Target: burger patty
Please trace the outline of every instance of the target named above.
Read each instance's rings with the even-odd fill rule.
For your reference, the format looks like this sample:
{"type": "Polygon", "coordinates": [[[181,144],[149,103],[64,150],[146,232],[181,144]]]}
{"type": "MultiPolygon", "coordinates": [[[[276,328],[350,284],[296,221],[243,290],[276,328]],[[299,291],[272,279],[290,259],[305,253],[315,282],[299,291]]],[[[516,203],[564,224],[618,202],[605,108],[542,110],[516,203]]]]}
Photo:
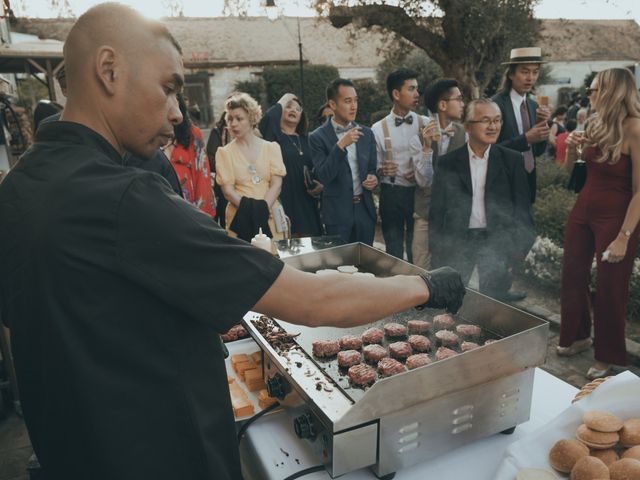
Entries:
{"type": "Polygon", "coordinates": [[[435,356],[437,360],[441,360],[452,357],[457,355],[458,354],[454,351],[448,348],[444,347],[439,347],[435,355],[435,356]]]}
{"type": "Polygon", "coordinates": [[[442,314],[434,317],[433,322],[434,328],[439,329],[446,329],[451,328],[455,325],[455,321],[453,317],[449,314],[442,314]]]}
{"type": "Polygon", "coordinates": [[[340,367],[347,368],[359,364],[361,361],[361,355],[359,351],[353,350],[347,350],[338,352],[337,357],[338,364],[340,367]]]}
{"type": "Polygon", "coordinates": [[[479,346],[478,344],[474,342],[465,341],[461,343],[461,350],[462,352],[466,352],[480,347],[479,346]]]}
{"type": "Polygon", "coordinates": [[[439,330],[435,335],[439,343],[444,346],[454,346],[458,344],[459,339],[458,335],[453,332],[449,330],[439,330]]]}
{"type": "Polygon", "coordinates": [[[391,358],[384,358],[378,362],[378,371],[382,376],[386,377],[401,373],[406,371],[406,370],[403,364],[396,360],[391,358]]]}
{"type": "Polygon", "coordinates": [[[351,366],[348,371],[348,375],[350,380],[354,385],[361,386],[366,386],[371,384],[375,382],[377,374],[375,369],[368,365],[364,364],[356,364],[358,365],[351,366]]]}
{"type": "Polygon", "coordinates": [[[414,351],[423,352],[427,351],[431,348],[431,344],[430,340],[426,337],[421,335],[410,335],[408,338],[408,342],[414,351]]]}
{"type": "Polygon", "coordinates": [[[388,353],[386,349],[382,346],[377,344],[371,344],[373,345],[368,345],[363,348],[364,357],[367,362],[375,363],[379,362],[382,358],[388,357],[388,353]]]}
{"type": "Polygon", "coordinates": [[[340,343],[336,340],[319,340],[312,343],[312,347],[313,355],[319,358],[323,358],[335,356],[340,350],[340,343]]]}
{"type": "Polygon", "coordinates": [[[423,353],[418,353],[420,354],[415,354],[408,357],[406,361],[406,365],[409,370],[411,370],[431,363],[431,360],[427,354],[423,353]]]}
{"type": "Polygon", "coordinates": [[[390,344],[389,347],[390,356],[394,358],[403,360],[412,354],[412,347],[408,342],[404,342],[395,342],[390,344]]]}
{"type": "Polygon", "coordinates": [[[362,346],[363,341],[359,336],[351,335],[346,335],[339,339],[340,346],[342,350],[359,350],[362,346]]]}
{"type": "Polygon", "coordinates": [[[407,322],[407,326],[409,333],[419,334],[426,333],[430,329],[431,325],[429,322],[422,320],[410,320],[407,322]]]}
{"type": "Polygon", "coordinates": [[[481,329],[479,326],[473,325],[461,324],[456,327],[456,331],[459,335],[467,337],[479,337],[481,334],[481,329]]]}
{"type": "Polygon", "coordinates": [[[382,342],[384,335],[383,329],[375,328],[370,328],[363,332],[362,337],[363,342],[369,344],[378,344],[382,342]]]}
{"type": "Polygon", "coordinates": [[[402,337],[406,336],[407,332],[407,327],[401,324],[395,323],[389,323],[384,325],[384,333],[389,337],[395,338],[402,337]]]}

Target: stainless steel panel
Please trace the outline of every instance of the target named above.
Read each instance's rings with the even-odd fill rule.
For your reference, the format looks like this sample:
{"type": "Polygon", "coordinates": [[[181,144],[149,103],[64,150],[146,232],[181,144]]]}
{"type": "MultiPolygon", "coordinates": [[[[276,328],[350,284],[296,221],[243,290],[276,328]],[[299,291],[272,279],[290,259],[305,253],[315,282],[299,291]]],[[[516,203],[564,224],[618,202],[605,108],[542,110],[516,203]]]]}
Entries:
{"type": "Polygon", "coordinates": [[[374,423],[365,426],[342,432],[333,435],[331,452],[333,452],[333,456],[329,472],[332,477],[336,477],[354,470],[370,466],[375,464],[377,460],[376,455],[378,439],[378,424],[374,423]]]}

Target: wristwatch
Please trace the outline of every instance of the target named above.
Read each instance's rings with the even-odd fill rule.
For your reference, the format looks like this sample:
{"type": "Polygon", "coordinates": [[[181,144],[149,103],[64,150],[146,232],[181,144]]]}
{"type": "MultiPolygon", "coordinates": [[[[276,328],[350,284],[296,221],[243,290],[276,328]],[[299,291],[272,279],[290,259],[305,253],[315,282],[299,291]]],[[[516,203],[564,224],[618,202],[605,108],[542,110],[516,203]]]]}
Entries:
{"type": "Polygon", "coordinates": [[[625,229],[621,230],[621,233],[628,238],[630,237],[632,232],[629,230],[623,230],[625,229]]]}

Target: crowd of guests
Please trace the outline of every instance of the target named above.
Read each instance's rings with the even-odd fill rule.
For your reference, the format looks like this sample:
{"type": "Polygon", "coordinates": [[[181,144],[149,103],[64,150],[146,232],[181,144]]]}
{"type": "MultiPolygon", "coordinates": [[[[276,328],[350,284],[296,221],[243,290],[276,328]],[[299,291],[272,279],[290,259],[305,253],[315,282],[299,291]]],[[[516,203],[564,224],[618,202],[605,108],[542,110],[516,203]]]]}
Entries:
{"type": "Polygon", "coordinates": [[[520,301],[527,293],[511,290],[513,273],[521,268],[536,236],[532,210],[537,191],[536,162],[549,160],[572,169],[581,152],[587,163],[588,178],[567,223],[561,296],[562,320],[559,355],[573,355],[591,347],[591,309],[593,313],[596,362],[587,374],[593,378],[608,375],[612,364],[625,365],[624,326],[629,282],[638,241],[640,168],[635,168],[633,142],[640,106],[632,75],[622,68],[599,73],[584,97],[574,93],[569,104],[550,109],[547,98],[539,103],[533,93],[543,60],[540,48],[512,49],[498,92],[492,97],[465,101],[458,81],[442,77],[425,86],[422,101],[427,115],[419,114],[421,98],[417,72],[402,67],[388,75],[386,88],[392,107],[390,113],[370,127],[357,123],[358,95],[354,82],[339,77],[326,87],[326,101],[315,114],[320,126],[310,133],[308,116],[299,97],[287,92],[263,114],[258,102],[246,93],[235,92],[226,99],[224,111],[206,142],[184,97],[178,96],[183,121],[175,127],[169,143],[149,162],[127,154],[126,163],[162,174],[175,192],[217,220],[230,235],[249,241],[260,230],[272,238],[336,235],[343,241],[373,244],[379,214],[386,252],[427,269],[448,265],[459,271],[465,284],[477,270],[480,292],[503,301],[520,301]],[[590,275],[594,255],[598,270],[595,306],[591,308],[590,275]],[[377,207],[373,191],[380,191],[377,207]]]}

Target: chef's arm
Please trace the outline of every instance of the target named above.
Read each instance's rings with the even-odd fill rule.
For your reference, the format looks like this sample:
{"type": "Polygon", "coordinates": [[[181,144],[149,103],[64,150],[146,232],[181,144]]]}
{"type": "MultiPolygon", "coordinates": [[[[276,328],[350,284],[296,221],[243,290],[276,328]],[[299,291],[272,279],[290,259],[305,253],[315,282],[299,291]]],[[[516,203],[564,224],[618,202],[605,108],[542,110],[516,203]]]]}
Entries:
{"type": "Polygon", "coordinates": [[[449,267],[443,267],[414,276],[401,275],[385,278],[351,275],[338,273],[321,275],[305,273],[285,265],[280,275],[254,307],[255,311],[290,322],[311,326],[332,326],[347,327],[365,324],[417,306],[425,306],[457,313],[462,305],[466,290],[459,273],[449,267]]]}
{"type": "Polygon", "coordinates": [[[254,307],[253,310],[266,315],[275,317],[291,323],[312,326],[332,326],[347,327],[366,324],[398,312],[426,303],[429,299],[429,291],[425,282],[421,277],[404,275],[382,278],[337,273],[321,275],[303,272],[286,265],[274,283],[254,307]]]}

